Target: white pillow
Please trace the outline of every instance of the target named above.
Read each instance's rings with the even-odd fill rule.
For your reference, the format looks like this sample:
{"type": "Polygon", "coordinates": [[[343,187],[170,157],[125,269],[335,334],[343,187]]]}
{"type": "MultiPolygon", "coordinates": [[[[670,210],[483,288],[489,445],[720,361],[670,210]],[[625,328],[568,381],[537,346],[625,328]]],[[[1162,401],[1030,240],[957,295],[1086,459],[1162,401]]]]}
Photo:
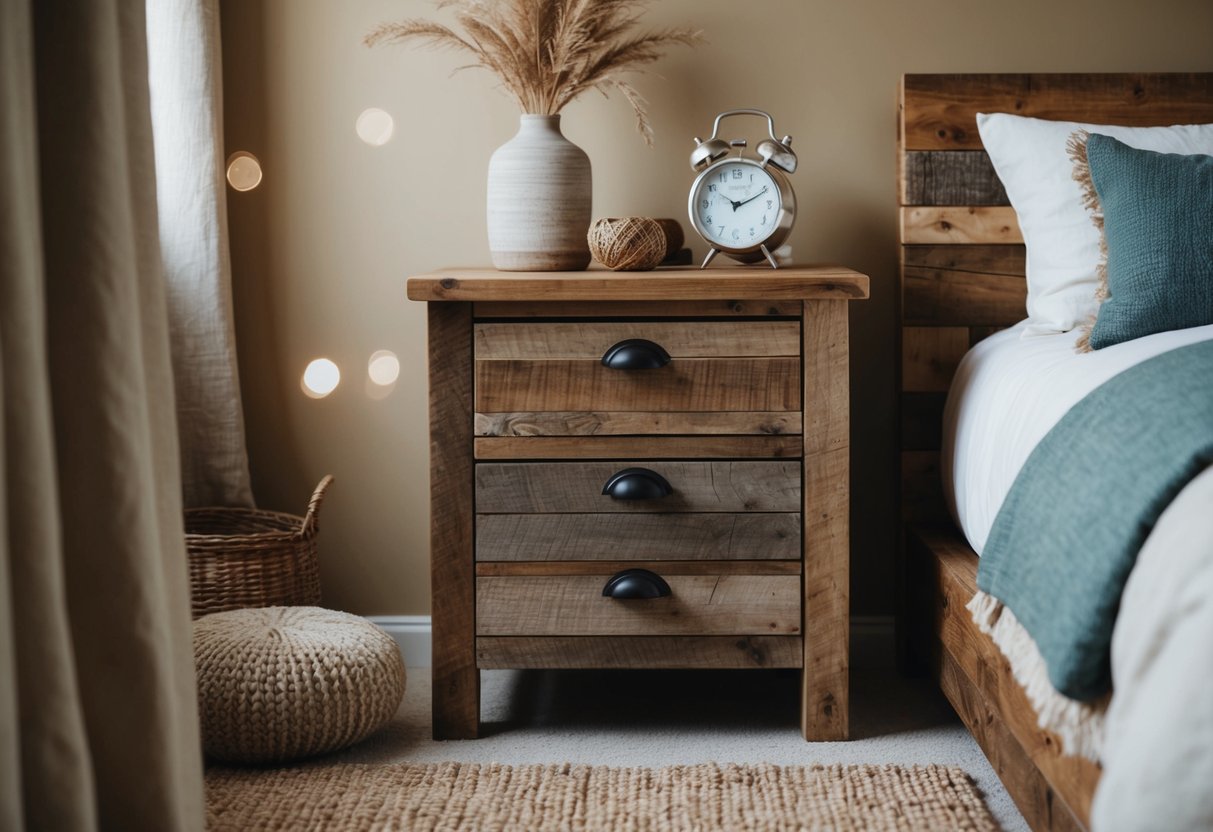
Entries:
{"type": "Polygon", "coordinates": [[[1027,302],[1028,323],[1024,336],[1068,331],[1091,320],[1097,311],[1096,297],[1100,236],[1083,204],[1081,189],[1072,176],[1073,165],[1067,153],[1067,139],[1079,129],[1114,137],[1134,148],[1181,154],[1213,154],[1213,124],[1160,127],[1127,127],[1047,120],[997,113],[976,115],[980,136],[1016,213],[1026,246],[1027,302]]]}

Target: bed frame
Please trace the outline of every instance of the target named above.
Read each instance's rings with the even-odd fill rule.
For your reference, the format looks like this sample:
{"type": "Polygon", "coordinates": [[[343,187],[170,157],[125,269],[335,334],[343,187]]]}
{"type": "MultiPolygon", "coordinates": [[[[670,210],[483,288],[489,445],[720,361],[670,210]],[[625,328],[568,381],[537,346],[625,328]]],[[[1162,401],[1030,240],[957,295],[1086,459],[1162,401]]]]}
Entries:
{"type": "Polygon", "coordinates": [[[990,761],[1033,830],[1085,829],[1100,770],[1093,762],[1062,754],[1058,737],[1037,727],[1035,714],[999,650],[975,626],[964,606],[976,590],[977,557],[948,519],[938,476],[943,406],[956,364],[972,344],[1025,317],[1024,249],[1015,214],[981,144],[974,119],[977,112],[1007,112],[1044,118],[1145,126],[1213,122],[1213,73],[1129,74],[904,75],[901,83],[898,125],[898,197],[900,208],[900,422],[901,510],[905,531],[900,559],[899,627],[905,657],[927,666],[990,761]]]}

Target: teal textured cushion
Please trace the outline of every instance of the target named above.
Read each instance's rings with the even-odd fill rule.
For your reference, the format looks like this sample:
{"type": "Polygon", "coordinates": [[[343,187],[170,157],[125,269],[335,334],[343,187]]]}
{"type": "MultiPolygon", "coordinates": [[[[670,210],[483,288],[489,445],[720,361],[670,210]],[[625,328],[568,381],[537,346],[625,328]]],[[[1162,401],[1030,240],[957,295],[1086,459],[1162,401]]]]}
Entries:
{"type": "Polygon", "coordinates": [[[1102,210],[1107,254],[1107,300],[1101,305],[1089,339],[1093,350],[1160,332],[1213,323],[1213,156],[1166,154],[1132,148],[1113,138],[1093,133],[1088,137],[1086,151],[1090,174],[1102,210]]]}

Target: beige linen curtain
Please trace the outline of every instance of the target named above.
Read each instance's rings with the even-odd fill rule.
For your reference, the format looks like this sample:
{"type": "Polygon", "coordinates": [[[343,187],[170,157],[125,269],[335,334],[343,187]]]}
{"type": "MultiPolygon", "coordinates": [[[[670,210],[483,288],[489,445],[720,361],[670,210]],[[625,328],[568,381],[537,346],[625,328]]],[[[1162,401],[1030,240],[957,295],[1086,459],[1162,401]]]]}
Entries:
{"type": "Polygon", "coordinates": [[[225,197],[222,118],[222,82],[218,0],[147,0],[148,52],[161,248],[167,284],[185,506],[253,505],[247,456],[235,342],[225,197]]]}
{"type": "Polygon", "coordinates": [[[203,794],[181,516],[180,478],[165,296],[158,241],[143,0],[6,0],[0,4],[0,387],[0,829],[147,830],[202,829],[203,794]]]}

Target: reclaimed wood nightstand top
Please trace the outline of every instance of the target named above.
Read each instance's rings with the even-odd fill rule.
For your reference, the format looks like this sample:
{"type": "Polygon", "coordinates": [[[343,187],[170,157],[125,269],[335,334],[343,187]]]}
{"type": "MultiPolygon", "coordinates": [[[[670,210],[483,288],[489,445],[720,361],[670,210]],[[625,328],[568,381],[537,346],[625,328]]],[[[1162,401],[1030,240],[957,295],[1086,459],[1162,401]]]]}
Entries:
{"type": "Polygon", "coordinates": [[[756,266],[733,266],[702,269],[692,266],[667,267],[645,272],[617,272],[601,269],[572,272],[509,272],[486,268],[446,268],[433,273],[407,278],[407,298],[419,301],[655,301],[779,299],[815,299],[860,300],[869,296],[869,276],[844,267],[828,265],[805,265],[773,269],[756,266]]]}

